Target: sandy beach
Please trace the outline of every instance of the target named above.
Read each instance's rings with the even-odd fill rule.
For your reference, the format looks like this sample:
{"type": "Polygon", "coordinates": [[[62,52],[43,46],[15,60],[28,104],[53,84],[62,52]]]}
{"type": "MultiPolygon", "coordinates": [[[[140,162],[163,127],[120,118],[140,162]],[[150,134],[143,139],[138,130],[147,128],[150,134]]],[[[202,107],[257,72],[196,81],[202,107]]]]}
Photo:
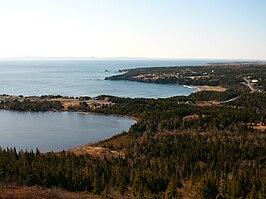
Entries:
{"type": "Polygon", "coordinates": [[[224,88],[220,86],[210,86],[205,85],[201,86],[191,86],[189,87],[196,88],[200,91],[215,91],[222,92],[226,91],[226,88],[224,88]]]}

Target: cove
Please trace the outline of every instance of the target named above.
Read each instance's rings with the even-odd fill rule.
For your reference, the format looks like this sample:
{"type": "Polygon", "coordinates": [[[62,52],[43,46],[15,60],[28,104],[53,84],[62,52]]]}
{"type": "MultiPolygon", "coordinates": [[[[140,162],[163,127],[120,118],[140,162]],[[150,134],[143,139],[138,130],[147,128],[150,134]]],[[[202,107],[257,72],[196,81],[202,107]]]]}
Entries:
{"type": "Polygon", "coordinates": [[[131,125],[132,125],[137,121],[126,117],[121,117],[110,115],[84,114],[73,112],[18,112],[14,111],[0,110],[0,147],[4,148],[9,147],[16,147],[17,151],[21,149],[26,150],[36,149],[36,147],[42,152],[68,150],[83,145],[111,137],[124,131],[128,131],[131,125]]]}

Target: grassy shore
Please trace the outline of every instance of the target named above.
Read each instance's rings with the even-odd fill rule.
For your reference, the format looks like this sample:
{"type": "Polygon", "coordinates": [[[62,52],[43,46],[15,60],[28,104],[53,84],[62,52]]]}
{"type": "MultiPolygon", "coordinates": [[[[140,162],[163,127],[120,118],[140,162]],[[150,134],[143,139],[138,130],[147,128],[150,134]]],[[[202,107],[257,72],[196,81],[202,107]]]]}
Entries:
{"type": "Polygon", "coordinates": [[[213,91],[222,92],[226,91],[226,88],[224,88],[220,86],[209,86],[206,85],[202,86],[191,86],[192,88],[196,88],[200,91],[213,91]]]}

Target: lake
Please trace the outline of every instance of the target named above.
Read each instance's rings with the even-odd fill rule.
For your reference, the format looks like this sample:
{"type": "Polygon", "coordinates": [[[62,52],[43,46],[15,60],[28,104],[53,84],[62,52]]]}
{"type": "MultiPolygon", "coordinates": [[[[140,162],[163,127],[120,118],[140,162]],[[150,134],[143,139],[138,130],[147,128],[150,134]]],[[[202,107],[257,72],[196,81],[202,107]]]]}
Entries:
{"type": "Polygon", "coordinates": [[[15,147],[18,149],[36,149],[36,146],[41,152],[66,150],[72,148],[112,137],[113,135],[121,133],[123,131],[128,131],[131,125],[135,124],[135,120],[125,117],[120,117],[109,115],[110,116],[104,115],[86,114],[71,112],[21,112],[0,110],[0,145],[2,148],[9,147],[15,147]]]}

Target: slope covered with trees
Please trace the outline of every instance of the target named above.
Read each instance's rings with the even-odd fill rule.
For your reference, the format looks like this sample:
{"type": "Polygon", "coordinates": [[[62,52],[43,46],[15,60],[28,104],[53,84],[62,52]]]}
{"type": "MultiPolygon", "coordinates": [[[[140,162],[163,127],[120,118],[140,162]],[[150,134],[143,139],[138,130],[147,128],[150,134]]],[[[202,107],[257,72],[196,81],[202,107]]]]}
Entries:
{"type": "MultiPolygon", "coordinates": [[[[107,196],[114,192],[125,198],[181,198],[190,196],[196,198],[265,198],[266,170],[266,134],[251,128],[249,123],[259,123],[265,121],[265,109],[257,109],[258,104],[264,105],[265,94],[243,94],[233,105],[203,107],[187,104],[179,104],[183,100],[204,98],[210,94],[194,94],[187,97],[176,97],[165,99],[137,99],[109,97],[115,105],[108,107],[104,106],[93,111],[98,113],[126,115],[138,118],[138,123],[134,124],[128,132],[98,143],[97,145],[115,150],[124,151],[126,157],[112,158],[103,157],[99,158],[86,155],[76,155],[63,152],[61,154],[17,151],[13,149],[0,149],[0,181],[7,184],[14,183],[29,186],[37,185],[45,187],[59,187],[71,191],[82,191],[107,196]],[[242,103],[246,98],[250,101],[249,105],[238,106],[237,103],[242,103]]],[[[231,97],[231,92],[225,95],[231,97]]],[[[217,98],[228,99],[222,96],[217,98]]]]}
{"type": "Polygon", "coordinates": [[[121,152],[118,158],[106,156],[95,157],[88,155],[76,155],[69,152],[51,153],[43,154],[39,151],[18,151],[14,149],[0,149],[0,183],[4,185],[33,186],[37,185],[45,188],[56,187],[71,191],[78,191],[100,195],[104,198],[176,198],[229,199],[234,198],[261,199],[266,197],[266,135],[265,128],[266,118],[266,94],[260,91],[265,91],[266,68],[264,63],[236,64],[215,64],[199,67],[166,67],[133,69],[122,75],[112,77],[106,79],[140,81],[158,83],[173,83],[193,85],[202,85],[223,86],[227,88],[225,92],[205,91],[194,93],[188,96],[178,96],[165,99],[122,98],[110,96],[99,96],[96,100],[103,100],[108,99],[109,103],[98,106],[90,107],[85,99],[92,99],[88,97],[80,98],[75,105],[65,109],[61,96],[48,96],[28,98],[22,101],[20,97],[8,101],[4,95],[0,104],[0,109],[23,111],[59,111],[63,110],[125,115],[137,118],[138,122],[132,126],[128,132],[124,132],[109,139],[94,144],[93,146],[98,146],[121,152]],[[249,86],[255,88],[256,93],[250,93],[249,86]]]}

